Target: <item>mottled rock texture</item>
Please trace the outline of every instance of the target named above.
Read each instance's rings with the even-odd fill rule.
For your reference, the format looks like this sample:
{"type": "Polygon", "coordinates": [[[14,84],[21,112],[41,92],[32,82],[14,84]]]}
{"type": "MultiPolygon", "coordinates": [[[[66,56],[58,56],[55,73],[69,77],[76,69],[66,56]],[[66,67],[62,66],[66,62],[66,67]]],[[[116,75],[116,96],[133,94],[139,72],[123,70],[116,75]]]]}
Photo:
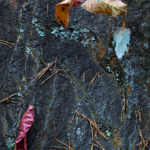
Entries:
{"type": "MultiPolygon", "coordinates": [[[[92,141],[91,134],[91,130],[89,122],[78,116],[74,116],[75,109],[97,123],[99,129],[107,135],[107,139],[97,134],[98,142],[107,150],[131,150],[135,144],[140,142],[138,126],[139,126],[146,141],[150,136],[150,41],[150,0],[124,0],[128,5],[128,14],[125,18],[126,22],[126,28],[131,29],[131,38],[128,52],[120,61],[116,56],[113,44],[113,32],[122,26],[123,17],[115,18],[107,15],[90,13],[84,10],[79,6],[72,8],[70,14],[70,20],[68,28],[63,28],[60,23],[55,20],[55,6],[58,0],[0,0],[0,39],[14,43],[15,44],[10,46],[5,42],[0,40],[0,100],[14,93],[19,93],[16,97],[18,103],[12,103],[12,100],[0,103],[0,150],[8,150],[14,149],[14,142],[18,134],[19,124],[22,115],[27,109],[29,104],[35,105],[35,121],[28,134],[27,142],[28,150],[42,150],[59,149],[50,146],[63,146],[54,139],[54,129],[52,124],[55,120],[57,139],[67,144],[71,138],[71,146],[76,150],[91,150],[91,145],[92,141]],[[44,60],[47,64],[57,59],[56,67],[60,69],[66,69],[70,72],[61,71],[55,75],[42,85],[38,85],[51,74],[49,70],[42,76],[40,80],[37,79],[33,81],[32,77],[46,67],[41,60],[44,60]],[[101,78],[96,77],[93,83],[89,87],[89,83],[98,72],[101,78]],[[138,109],[139,105],[141,114],[142,122],[139,122],[139,116],[138,109]],[[121,113],[124,105],[125,107],[125,112],[121,113]],[[120,117],[122,113],[124,117],[120,117]]],[[[94,150],[100,149],[94,146],[94,150]]]]}

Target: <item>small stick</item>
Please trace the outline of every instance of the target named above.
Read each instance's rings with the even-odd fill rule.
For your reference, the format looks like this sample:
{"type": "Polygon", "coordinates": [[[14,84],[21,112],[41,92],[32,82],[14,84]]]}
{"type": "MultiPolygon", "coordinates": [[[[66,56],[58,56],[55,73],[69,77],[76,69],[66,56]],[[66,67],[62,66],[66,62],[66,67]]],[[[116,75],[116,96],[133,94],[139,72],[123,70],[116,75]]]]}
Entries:
{"type": "Polygon", "coordinates": [[[93,129],[91,123],[90,124],[91,131],[92,139],[92,143],[94,140],[93,133],[93,129]]]}
{"type": "Polygon", "coordinates": [[[140,126],[138,126],[139,134],[141,140],[140,143],[136,144],[132,149],[133,150],[135,150],[136,147],[138,147],[142,150],[145,150],[147,148],[150,138],[147,140],[144,139],[142,133],[142,132],[140,128],[140,126]]]}
{"type": "Polygon", "coordinates": [[[71,139],[69,137],[69,150],[71,150],[71,139]]]}
{"type": "Polygon", "coordinates": [[[59,72],[57,71],[55,71],[55,72],[43,81],[39,84],[41,85],[45,83],[45,82],[51,78],[56,74],[59,72]]]}
{"type": "Polygon", "coordinates": [[[60,146],[51,146],[49,147],[54,148],[67,149],[68,150],[68,148],[60,146]]]}
{"type": "Polygon", "coordinates": [[[105,134],[101,131],[100,130],[98,127],[98,124],[97,126],[96,122],[91,121],[91,123],[96,130],[96,132],[100,135],[105,138],[107,138],[105,134]]]}
{"type": "Polygon", "coordinates": [[[53,62],[52,62],[48,65],[46,65],[48,66],[43,69],[38,73],[34,76],[30,78],[34,78],[34,80],[32,82],[37,78],[39,78],[40,79],[49,68],[53,66],[52,65],[55,63],[53,62]]]}
{"type": "Polygon", "coordinates": [[[59,75],[64,77],[64,78],[68,79],[69,78],[64,75],[60,73],[58,73],[59,75]]]}
{"type": "Polygon", "coordinates": [[[51,69],[50,67],[50,70],[55,71],[60,71],[69,72],[71,70],[59,69],[51,69]]]}
{"type": "Polygon", "coordinates": [[[15,43],[12,43],[4,40],[0,40],[0,42],[6,43],[11,45],[15,45],[15,43]]]}
{"type": "Polygon", "coordinates": [[[47,67],[43,69],[41,75],[39,76],[39,80],[45,72],[49,69],[51,68],[49,67],[53,67],[51,66],[55,63],[53,62],[52,62],[48,65],[46,65],[47,67]]]}
{"type": "Polygon", "coordinates": [[[4,43],[0,41],[0,43],[7,46],[11,48],[14,48],[12,46],[6,43],[4,43]]]}
{"type": "Polygon", "coordinates": [[[3,101],[8,101],[14,96],[18,95],[18,93],[13,93],[15,94],[12,94],[9,96],[1,100],[0,99],[0,103],[5,102],[3,101]]]}
{"type": "Polygon", "coordinates": [[[74,150],[74,148],[71,147],[71,139],[69,138],[69,146],[63,142],[57,139],[56,137],[56,125],[55,125],[55,120],[54,119],[52,120],[53,128],[54,128],[54,138],[58,143],[62,144],[63,146],[50,146],[51,148],[62,148],[62,149],[67,149],[67,150],[74,150]],[[65,146],[63,147],[63,146],[65,146]]]}
{"type": "Polygon", "coordinates": [[[90,144],[98,148],[100,147],[96,144],[88,142],[90,143],[88,144],[90,144]]]}
{"type": "MultiPolygon", "coordinates": [[[[54,69],[50,68],[49,69],[51,73],[54,71],[60,71],[69,72],[71,70],[61,69],[56,69],[56,65],[55,64],[55,68],[54,69]]],[[[41,57],[41,60],[45,66],[48,66],[44,61],[41,57]]],[[[56,60],[57,61],[56,59],[54,62],[56,64],[56,60]]]]}
{"type": "Polygon", "coordinates": [[[94,140],[93,133],[93,129],[91,124],[90,122],[91,133],[92,137],[92,141],[91,150],[93,150],[93,146],[94,142],[93,144],[94,140]]]}
{"type": "Polygon", "coordinates": [[[96,73],[96,74],[89,83],[89,86],[91,86],[95,80],[97,76],[100,77],[99,72],[96,73]]]}
{"type": "Polygon", "coordinates": [[[84,83],[85,81],[85,72],[83,72],[82,82],[84,83]]]}
{"type": "Polygon", "coordinates": [[[96,122],[93,121],[88,118],[82,114],[80,113],[76,110],[75,113],[76,114],[83,118],[84,119],[88,121],[89,121],[89,122],[95,129],[98,134],[105,138],[107,138],[105,134],[101,131],[100,130],[98,127],[97,123],[96,125],[96,122]]]}
{"type": "Polygon", "coordinates": [[[99,140],[94,139],[94,140],[97,144],[99,147],[100,148],[103,150],[105,150],[100,144],[98,141],[99,140]]]}
{"type": "Polygon", "coordinates": [[[138,110],[139,122],[142,122],[141,111],[140,110],[140,106],[138,106],[137,109],[138,110]]]}
{"type": "Polygon", "coordinates": [[[11,48],[13,48],[13,45],[16,43],[12,43],[4,40],[0,40],[0,43],[10,47],[11,48]]]}
{"type": "Polygon", "coordinates": [[[74,150],[75,149],[70,146],[70,148],[68,145],[61,141],[56,138],[55,140],[59,143],[63,145],[64,145],[64,147],[60,146],[51,146],[49,147],[56,148],[61,148],[70,150],[74,150]]]}
{"type": "Polygon", "coordinates": [[[68,148],[69,148],[69,146],[56,138],[55,140],[68,148]]]}
{"type": "Polygon", "coordinates": [[[54,139],[56,139],[56,127],[55,120],[52,121],[52,122],[54,130],[54,139]]]}
{"type": "Polygon", "coordinates": [[[122,109],[122,111],[121,116],[123,120],[125,116],[126,103],[126,100],[124,96],[124,103],[122,109]]]}
{"type": "MultiPolygon", "coordinates": [[[[45,61],[41,58],[42,63],[47,67],[48,67],[48,64],[44,62],[45,61]]],[[[53,64],[56,62],[52,61],[49,65],[53,62],[53,64]]],[[[52,73],[50,69],[49,67],[49,71],[52,73]]]]}
{"type": "Polygon", "coordinates": [[[148,143],[144,140],[141,129],[140,130],[140,126],[138,126],[139,134],[139,135],[141,139],[141,144],[145,145],[144,146],[144,148],[146,148],[148,143]]]}

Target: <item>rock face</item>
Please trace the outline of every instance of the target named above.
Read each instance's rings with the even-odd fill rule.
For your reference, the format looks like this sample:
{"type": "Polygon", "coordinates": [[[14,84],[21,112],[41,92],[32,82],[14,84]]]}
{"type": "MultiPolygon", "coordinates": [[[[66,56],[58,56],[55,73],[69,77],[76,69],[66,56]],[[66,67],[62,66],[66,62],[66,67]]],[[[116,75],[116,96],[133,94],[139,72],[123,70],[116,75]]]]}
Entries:
{"type": "MultiPolygon", "coordinates": [[[[131,30],[129,49],[128,53],[123,56],[122,59],[118,59],[115,53],[115,46],[112,44],[113,40],[113,33],[122,26],[123,17],[115,18],[101,14],[95,15],[84,10],[79,6],[72,8],[70,14],[70,22],[68,28],[63,28],[60,23],[55,20],[55,5],[60,1],[50,0],[52,1],[42,0],[0,0],[0,69],[0,99],[5,98],[14,93],[17,93],[16,100],[10,99],[0,103],[0,150],[8,150],[14,149],[14,142],[18,134],[19,125],[21,117],[31,103],[35,108],[35,121],[28,133],[27,142],[28,150],[38,150],[61,149],[66,146],[58,142],[61,141],[67,144],[69,150],[69,140],[71,147],[75,150],[91,150],[92,136],[93,131],[93,137],[96,138],[100,145],[107,150],[130,150],[141,141],[140,130],[146,142],[150,137],[150,40],[150,1],[146,0],[138,1],[139,0],[125,1],[128,5],[128,14],[126,17],[126,28],[131,30]],[[52,62],[55,64],[39,79],[34,76],[52,62]],[[105,134],[107,138],[97,133],[91,121],[96,122],[98,129],[105,134]],[[47,77],[51,77],[46,82],[40,85],[47,77]],[[75,115],[75,111],[83,115],[75,115]]],[[[94,150],[100,149],[100,147],[94,140],[94,150]]],[[[148,150],[150,147],[148,143],[147,148],[148,150]]],[[[136,149],[141,149],[137,145],[136,149]]]]}

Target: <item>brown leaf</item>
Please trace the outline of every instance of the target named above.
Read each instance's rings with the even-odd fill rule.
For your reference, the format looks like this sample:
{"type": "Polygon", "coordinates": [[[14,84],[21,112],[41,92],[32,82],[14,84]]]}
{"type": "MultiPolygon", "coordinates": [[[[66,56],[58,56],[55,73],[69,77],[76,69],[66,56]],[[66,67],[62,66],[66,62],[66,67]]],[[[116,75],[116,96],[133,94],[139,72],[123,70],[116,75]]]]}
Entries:
{"type": "Polygon", "coordinates": [[[119,16],[120,15],[126,15],[127,13],[127,5],[125,4],[120,0],[86,0],[85,3],[82,4],[82,7],[88,11],[94,13],[102,13],[111,15],[115,17],[119,16]]]}

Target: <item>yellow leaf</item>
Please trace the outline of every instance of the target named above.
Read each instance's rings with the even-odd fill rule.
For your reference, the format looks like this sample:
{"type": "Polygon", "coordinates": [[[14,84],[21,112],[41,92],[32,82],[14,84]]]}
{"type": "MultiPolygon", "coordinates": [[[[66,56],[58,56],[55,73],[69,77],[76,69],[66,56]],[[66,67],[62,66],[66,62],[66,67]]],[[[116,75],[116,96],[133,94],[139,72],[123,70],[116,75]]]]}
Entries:
{"type": "Polygon", "coordinates": [[[125,4],[120,0],[86,0],[85,3],[82,4],[82,7],[88,11],[94,13],[102,13],[111,15],[115,17],[119,16],[120,15],[126,15],[127,13],[127,5],[125,4]]]}

